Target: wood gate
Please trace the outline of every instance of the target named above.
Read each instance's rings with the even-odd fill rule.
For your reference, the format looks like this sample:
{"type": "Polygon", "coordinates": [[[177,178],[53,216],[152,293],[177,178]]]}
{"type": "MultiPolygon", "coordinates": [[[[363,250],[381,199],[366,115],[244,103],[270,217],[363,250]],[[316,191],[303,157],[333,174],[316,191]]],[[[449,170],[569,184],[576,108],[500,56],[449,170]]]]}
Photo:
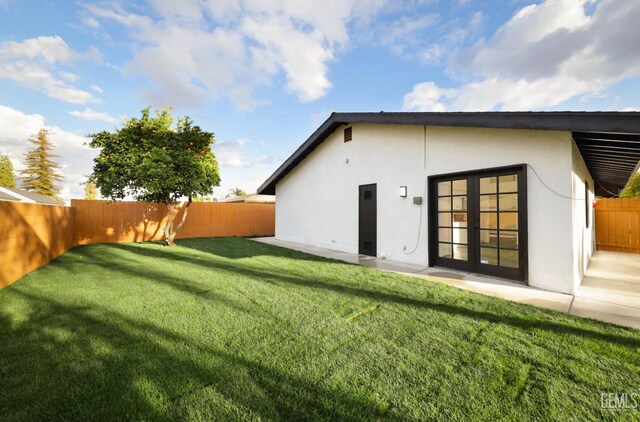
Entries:
{"type": "Polygon", "coordinates": [[[619,252],[636,253],[640,253],[640,198],[598,198],[595,209],[596,229],[596,244],[598,250],[619,252]]]}

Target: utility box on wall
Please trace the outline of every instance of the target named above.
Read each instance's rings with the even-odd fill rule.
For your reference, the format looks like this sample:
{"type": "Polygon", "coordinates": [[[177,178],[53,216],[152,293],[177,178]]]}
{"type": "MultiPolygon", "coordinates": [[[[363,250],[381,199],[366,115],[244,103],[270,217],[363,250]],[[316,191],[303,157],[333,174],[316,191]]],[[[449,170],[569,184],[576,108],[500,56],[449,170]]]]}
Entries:
{"type": "Polygon", "coordinates": [[[415,196],[417,197],[413,197],[413,204],[420,205],[422,204],[423,198],[420,196],[415,196]]]}

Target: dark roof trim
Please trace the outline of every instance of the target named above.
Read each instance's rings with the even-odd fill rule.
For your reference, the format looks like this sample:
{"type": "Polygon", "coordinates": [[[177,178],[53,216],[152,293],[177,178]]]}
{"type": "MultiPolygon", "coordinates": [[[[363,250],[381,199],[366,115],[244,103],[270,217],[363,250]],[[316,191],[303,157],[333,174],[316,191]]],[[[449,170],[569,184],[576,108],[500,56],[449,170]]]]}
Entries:
{"type": "Polygon", "coordinates": [[[597,194],[608,196],[622,189],[627,183],[640,161],[640,134],[619,134],[588,132],[573,132],[573,138],[589,171],[601,189],[598,190],[597,194]],[[607,185],[605,189],[602,184],[607,185]],[[607,191],[612,192],[607,195],[607,191]]]}
{"type": "Polygon", "coordinates": [[[448,112],[444,113],[428,112],[381,112],[379,113],[333,113],[256,191],[260,194],[275,194],[276,184],[342,124],[364,123],[464,127],[546,130],[627,134],[640,134],[640,113],[634,112],[448,112]]]}

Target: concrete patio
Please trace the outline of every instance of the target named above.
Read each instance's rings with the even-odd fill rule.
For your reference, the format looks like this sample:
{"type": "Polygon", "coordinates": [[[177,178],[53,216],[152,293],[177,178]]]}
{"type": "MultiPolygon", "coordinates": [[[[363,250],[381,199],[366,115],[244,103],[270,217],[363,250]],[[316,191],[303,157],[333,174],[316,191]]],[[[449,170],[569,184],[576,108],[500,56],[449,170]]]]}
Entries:
{"type": "Polygon", "coordinates": [[[629,326],[640,329],[640,255],[615,252],[597,251],[593,256],[581,285],[576,294],[569,312],[576,315],[607,321],[621,325],[629,326]]]}
{"type": "Polygon", "coordinates": [[[278,240],[273,237],[253,239],[256,241],[333,259],[399,273],[443,283],[463,289],[487,295],[576,315],[600,320],[616,324],[640,329],[640,255],[599,251],[594,254],[581,286],[575,296],[543,290],[505,280],[440,268],[426,268],[422,266],[400,263],[367,256],[342,252],[278,240]]]}

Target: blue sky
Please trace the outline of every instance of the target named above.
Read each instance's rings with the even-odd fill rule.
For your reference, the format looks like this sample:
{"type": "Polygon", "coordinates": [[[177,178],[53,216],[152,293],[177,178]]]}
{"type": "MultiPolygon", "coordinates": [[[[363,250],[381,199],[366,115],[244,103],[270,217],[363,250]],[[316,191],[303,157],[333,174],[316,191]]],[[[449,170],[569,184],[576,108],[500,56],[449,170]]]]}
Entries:
{"type": "Polygon", "coordinates": [[[217,134],[214,149],[221,165],[222,185],[215,193],[219,198],[235,185],[252,192],[333,111],[574,110],[640,110],[640,25],[640,3],[626,0],[505,0],[499,1],[445,0],[328,0],[324,2],[296,0],[161,0],[112,2],[0,0],[0,154],[8,154],[20,169],[27,137],[43,126],[51,128],[64,170],[66,199],[83,195],[79,183],[91,170],[94,153],[82,145],[86,134],[117,126],[124,116],[137,115],[142,107],[174,107],[176,115],[191,115],[200,126],[217,134]]]}

